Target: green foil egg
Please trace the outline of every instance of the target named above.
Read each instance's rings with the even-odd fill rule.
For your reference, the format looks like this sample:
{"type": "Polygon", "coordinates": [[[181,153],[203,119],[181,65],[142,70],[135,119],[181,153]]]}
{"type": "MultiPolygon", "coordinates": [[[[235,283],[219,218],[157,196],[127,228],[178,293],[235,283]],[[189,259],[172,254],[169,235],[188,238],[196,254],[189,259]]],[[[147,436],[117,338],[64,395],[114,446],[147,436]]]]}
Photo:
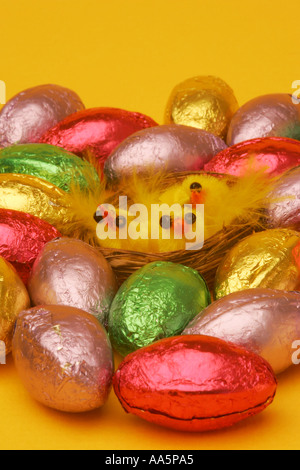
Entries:
{"type": "Polygon", "coordinates": [[[69,192],[72,184],[74,183],[81,189],[87,188],[91,182],[99,182],[99,178],[95,169],[90,163],[71,153],[61,148],[46,144],[21,144],[4,148],[0,150],[0,173],[10,173],[31,175],[47,181],[65,191],[69,192]]]}
{"type": "Polygon", "coordinates": [[[188,267],[170,262],[154,262],[145,266],[130,276],[120,288],[111,306],[109,317],[109,333],[114,349],[124,356],[163,338],[179,335],[194,317],[211,303],[210,293],[204,280],[198,272],[188,267]]]}

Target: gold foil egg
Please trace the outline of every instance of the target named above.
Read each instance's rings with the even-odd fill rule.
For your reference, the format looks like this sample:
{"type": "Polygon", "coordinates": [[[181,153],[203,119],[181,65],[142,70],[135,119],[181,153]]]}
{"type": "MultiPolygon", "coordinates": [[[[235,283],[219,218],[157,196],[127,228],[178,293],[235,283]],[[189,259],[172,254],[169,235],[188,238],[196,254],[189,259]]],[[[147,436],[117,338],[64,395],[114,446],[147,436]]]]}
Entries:
{"type": "Polygon", "coordinates": [[[274,229],[256,233],[242,240],[229,251],[220,265],[217,272],[215,284],[215,298],[218,299],[234,292],[256,288],[265,288],[289,291],[299,290],[300,284],[300,233],[292,230],[284,229],[274,229]]]}
{"type": "Polygon", "coordinates": [[[5,209],[14,210],[30,214],[44,220],[57,228],[59,226],[63,226],[68,219],[67,195],[63,190],[46,181],[31,175],[17,174],[0,174],[0,208],[5,209]]]}
{"type": "Polygon", "coordinates": [[[65,412],[79,413],[93,410],[103,406],[107,399],[111,388],[114,365],[113,355],[111,345],[106,331],[96,319],[82,310],[66,306],[41,306],[22,311],[17,320],[13,340],[13,356],[17,371],[23,384],[31,396],[45,406],[65,412]]]}
{"type": "Polygon", "coordinates": [[[225,140],[232,117],[239,108],[237,100],[232,90],[224,81],[219,78],[211,76],[199,76],[191,78],[176,86],[173,90],[168,101],[165,114],[165,123],[168,124],[174,123],[194,127],[205,130],[225,140]]]}
{"type": "Polygon", "coordinates": [[[18,314],[24,309],[29,308],[30,304],[29,296],[23,283],[11,264],[0,257],[0,300],[1,304],[0,315],[0,341],[4,342],[6,354],[10,353],[14,326],[18,314]]]}

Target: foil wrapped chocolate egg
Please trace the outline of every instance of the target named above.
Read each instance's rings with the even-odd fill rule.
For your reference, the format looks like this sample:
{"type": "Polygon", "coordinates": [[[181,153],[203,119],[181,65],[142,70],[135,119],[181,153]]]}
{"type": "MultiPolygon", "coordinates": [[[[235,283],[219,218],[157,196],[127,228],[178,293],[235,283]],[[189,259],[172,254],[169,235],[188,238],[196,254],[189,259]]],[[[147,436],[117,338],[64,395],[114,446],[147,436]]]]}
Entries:
{"type": "Polygon", "coordinates": [[[269,228],[278,228],[276,227],[292,228],[300,232],[300,166],[290,170],[282,175],[280,177],[275,183],[274,188],[270,194],[269,199],[270,201],[266,208],[266,223],[269,228]]]}
{"type": "Polygon", "coordinates": [[[269,364],[261,357],[244,349],[216,338],[198,335],[196,336],[186,336],[164,339],[131,354],[122,362],[114,377],[114,390],[125,411],[155,424],[177,430],[195,432],[216,430],[231,426],[264,410],[273,402],[277,387],[277,381],[269,364]]]}
{"type": "Polygon", "coordinates": [[[247,237],[238,243],[230,250],[221,263],[217,271],[215,282],[215,298],[218,299],[234,292],[256,288],[266,288],[278,290],[291,291],[299,290],[300,286],[300,233],[289,229],[272,229],[256,233],[247,237]]]}
{"type": "Polygon", "coordinates": [[[56,306],[41,306],[21,312],[17,320],[13,340],[13,356],[17,371],[25,387],[33,398],[47,407],[66,412],[79,413],[94,410],[104,405],[110,393],[114,368],[113,354],[109,339],[105,330],[94,317],[79,309],[66,306],[56,306]]]}
{"type": "Polygon", "coordinates": [[[0,316],[0,341],[4,342],[6,355],[11,352],[13,332],[16,319],[21,311],[30,307],[30,299],[27,291],[22,281],[17,273],[10,263],[5,260],[4,258],[0,257],[0,299],[1,303],[0,316]]]}
{"type": "Polygon", "coordinates": [[[242,176],[247,173],[253,171],[262,171],[271,176],[276,176],[281,174],[290,169],[300,165],[300,142],[292,139],[284,138],[271,137],[267,138],[256,139],[240,143],[228,148],[221,152],[209,161],[204,167],[205,171],[225,174],[229,174],[233,176],[242,176]]]}
{"type": "Polygon", "coordinates": [[[195,171],[202,170],[205,164],[217,154],[227,147],[223,140],[205,131],[186,126],[176,125],[170,125],[160,126],[140,131],[129,137],[122,143],[117,148],[106,161],[104,171],[107,178],[110,181],[128,177],[134,173],[141,175],[146,175],[159,172],[168,172],[195,171]]]}
{"type": "Polygon", "coordinates": [[[158,125],[151,118],[142,114],[114,108],[92,108],[74,114],[68,117],[49,130],[40,140],[41,143],[46,143],[62,147],[67,150],[80,156],[87,154],[92,155],[102,167],[105,160],[120,143],[130,135],[140,130],[158,125]]]}
{"type": "Polygon", "coordinates": [[[211,302],[210,294],[205,282],[198,272],[182,265],[169,262],[155,262],[146,265],[130,276],[121,287],[115,297],[110,309],[108,331],[114,348],[123,356],[165,337],[174,336],[181,333],[194,316],[211,302]]]}
{"type": "Polygon", "coordinates": [[[231,119],[238,108],[238,103],[232,90],[224,81],[219,78],[211,76],[198,76],[189,79],[178,85],[174,88],[171,94],[166,108],[165,119],[166,124],[172,123],[190,126],[205,130],[225,140],[231,119]]]}
{"type": "Polygon", "coordinates": [[[67,193],[54,185],[46,181],[31,175],[21,174],[11,174],[5,173],[0,175],[0,208],[19,211],[35,216],[57,227],[62,227],[64,223],[69,222],[69,210],[68,201],[66,197],[67,193]]]}
{"type": "Polygon", "coordinates": [[[25,174],[37,177],[43,179],[68,192],[72,183],[82,189],[87,188],[91,182],[100,184],[96,170],[91,164],[77,156],[58,147],[45,144],[32,144],[15,145],[0,150],[0,173],[6,173],[25,174]]]}
{"type": "Polygon", "coordinates": [[[294,352],[292,344],[300,338],[300,293],[258,288],[233,293],[214,302],[197,316],[184,331],[182,335],[202,335],[216,337],[228,342],[231,342],[263,357],[272,367],[275,374],[279,374],[292,365],[292,357],[294,352]]]}
{"type": "Polygon", "coordinates": [[[69,115],[84,109],[84,105],[81,100],[75,92],[66,88],[56,85],[43,85],[31,88],[20,93],[7,102],[0,112],[0,147],[6,147],[16,143],[38,142],[40,137],[49,129],[69,115]]]}
{"type": "Polygon", "coordinates": [[[111,267],[102,254],[95,248],[79,240],[65,237],[51,241],[45,245],[34,263],[28,286],[29,292],[34,305],[66,305],[79,308],[95,316],[100,322],[106,326],[109,309],[112,301],[117,291],[117,282],[111,267]]]}
{"type": "Polygon", "coordinates": [[[232,118],[228,131],[227,142],[229,146],[237,144],[244,141],[265,137],[285,137],[293,139],[300,140],[300,109],[299,104],[294,104],[291,94],[272,94],[256,97],[242,106],[235,114],[232,118]]]}
{"type": "Polygon", "coordinates": [[[53,239],[62,236],[56,228],[44,221],[28,214],[22,212],[0,209],[0,255],[12,264],[18,273],[25,285],[27,285],[28,279],[34,262],[45,244],[53,239]]]}

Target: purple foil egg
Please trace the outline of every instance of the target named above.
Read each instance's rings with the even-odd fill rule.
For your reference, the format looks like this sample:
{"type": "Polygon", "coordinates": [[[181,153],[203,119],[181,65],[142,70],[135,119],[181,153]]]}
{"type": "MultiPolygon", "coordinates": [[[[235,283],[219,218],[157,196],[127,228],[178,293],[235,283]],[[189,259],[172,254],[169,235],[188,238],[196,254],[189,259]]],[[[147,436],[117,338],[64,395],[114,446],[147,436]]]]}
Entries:
{"type": "Polygon", "coordinates": [[[230,124],[226,143],[230,146],[249,140],[265,137],[285,137],[300,140],[300,105],[294,103],[291,95],[287,94],[271,94],[258,97],[248,102],[239,109],[233,117],[230,124]]]}
{"type": "Polygon", "coordinates": [[[50,128],[69,115],[85,108],[85,107],[78,95],[73,91],[58,85],[53,85],[49,84],[31,88],[21,92],[7,102],[0,112],[0,147],[6,147],[18,143],[31,143],[38,142],[41,136],[50,128]]]}
{"type": "Polygon", "coordinates": [[[289,292],[260,288],[232,293],[213,303],[200,313],[188,326],[184,331],[182,335],[205,335],[215,337],[235,344],[259,355],[269,362],[277,375],[292,365],[293,359],[293,343],[299,339],[300,335],[300,292],[289,292]]]}
{"type": "Polygon", "coordinates": [[[109,180],[117,180],[128,176],[135,172],[140,175],[145,175],[150,173],[159,171],[163,172],[198,171],[202,170],[205,164],[209,162],[211,158],[228,147],[222,139],[206,131],[186,126],[173,124],[154,127],[140,131],[127,138],[124,142],[120,144],[107,160],[105,164],[104,171],[109,180]]]}
{"type": "Polygon", "coordinates": [[[266,209],[267,211],[267,224],[269,228],[278,228],[276,227],[292,228],[300,232],[300,166],[292,169],[282,175],[277,182],[274,189],[270,195],[270,200],[271,202],[266,209]]]}

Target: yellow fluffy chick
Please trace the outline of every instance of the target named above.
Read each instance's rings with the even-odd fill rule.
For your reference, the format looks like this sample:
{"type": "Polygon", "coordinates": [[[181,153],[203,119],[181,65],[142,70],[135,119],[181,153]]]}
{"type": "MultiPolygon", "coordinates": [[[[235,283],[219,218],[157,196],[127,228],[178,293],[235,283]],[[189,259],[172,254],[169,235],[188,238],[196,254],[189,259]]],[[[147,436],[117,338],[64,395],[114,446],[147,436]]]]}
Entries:
{"type": "Polygon", "coordinates": [[[112,190],[107,189],[104,181],[100,187],[91,186],[87,192],[79,191],[75,184],[69,196],[69,212],[73,212],[70,222],[61,227],[62,233],[79,238],[89,243],[112,249],[156,253],[201,248],[204,241],[234,222],[248,224],[257,222],[273,183],[270,178],[258,173],[239,178],[233,178],[229,176],[198,173],[186,177],[183,181],[179,181],[166,189],[166,181],[162,175],[157,175],[147,182],[136,177],[125,181],[112,190]],[[125,204],[120,206],[120,196],[125,199],[125,204]]]}
{"type": "Polygon", "coordinates": [[[262,174],[257,173],[237,179],[221,175],[208,174],[190,175],[180,183],[176,184],[165,191],[160,198],[160,202],[170,205],[177,203],[183,206],[190,203],[194,208],[198,205],[203,205],[204,209],[204,235],[206,240],[224,228],[238,221],[247,223],[251,223],[257,221],[261,210],[265,207],[266,201],[272,182],[262,174]]]}

